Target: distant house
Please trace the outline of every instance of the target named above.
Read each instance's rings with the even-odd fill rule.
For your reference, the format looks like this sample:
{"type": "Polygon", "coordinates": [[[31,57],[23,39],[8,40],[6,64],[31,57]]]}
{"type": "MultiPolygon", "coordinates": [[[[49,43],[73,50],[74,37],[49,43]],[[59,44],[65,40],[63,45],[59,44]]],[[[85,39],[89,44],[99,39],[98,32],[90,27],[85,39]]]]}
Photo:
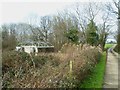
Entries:
{"type": "Polygon", "coordinates": [[[16,51],[18,51],[25,52],[30,54],[31,53],[35,53],[36,54],[40,52],[53,52],[54,50],[54,46],[50,45],[49,43],[42,42],[40,43],[27,44],[25,45],[16,46],[16,51]]]}

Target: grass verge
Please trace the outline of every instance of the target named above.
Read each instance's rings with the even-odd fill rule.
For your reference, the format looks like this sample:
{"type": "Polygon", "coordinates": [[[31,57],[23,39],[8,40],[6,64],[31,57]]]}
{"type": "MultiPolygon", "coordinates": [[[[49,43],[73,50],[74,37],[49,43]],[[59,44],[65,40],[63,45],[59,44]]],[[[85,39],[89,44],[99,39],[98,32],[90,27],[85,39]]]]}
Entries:
{"type": "Polygon", "coordinates": [[[103,52],[103,53],[99,62],[91,73],[91,74],[87,76],[85,80],[81,83],[80,88],[102,88],[102,86],[104,78],[105,67],[106,57],[106,52],[103,52]]]}

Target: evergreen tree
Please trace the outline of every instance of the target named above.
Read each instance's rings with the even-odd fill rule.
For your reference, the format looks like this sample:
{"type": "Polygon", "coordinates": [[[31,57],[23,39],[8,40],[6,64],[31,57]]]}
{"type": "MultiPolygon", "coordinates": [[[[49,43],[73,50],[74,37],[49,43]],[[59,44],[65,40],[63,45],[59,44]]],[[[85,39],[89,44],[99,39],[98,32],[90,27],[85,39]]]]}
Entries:
{"type": "Polygon", "coordinates": [[[79,33],[77,29],[76,28],[72,28],[67,32],[66,36],[70,42],[77,44],[78,44],[79,39],[78,34],[79,33]]]}
{"type": "Polygon", "coordinates": [[[86,39],[87,43],[93,46],[94,44],[96,46],[98,43],[99,39],[99,35],[97,33],[97,27],[92,19],[88,25],[87,24],[86,35],[86,39]]]}

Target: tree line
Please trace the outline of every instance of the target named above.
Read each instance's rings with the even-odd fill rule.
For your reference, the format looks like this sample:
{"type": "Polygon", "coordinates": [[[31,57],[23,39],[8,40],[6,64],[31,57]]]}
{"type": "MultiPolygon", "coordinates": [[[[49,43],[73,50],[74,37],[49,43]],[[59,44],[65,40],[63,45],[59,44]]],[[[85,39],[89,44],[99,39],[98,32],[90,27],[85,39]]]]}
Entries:
{"type": "MultiPolygon", "coordinates": [[[[81,45],[88,44],[94,46],[98,46],[98,45],[104,50],[105,43],[107,39],[107,37],[111,31],[111,29],[113,26],[113,24],[111,24],[114,18],[114,15],[111,15],[112,6],[109,5],[105,3],[97,3],[93,2],[91,3],[82,4],[77,3],[71,8],[66,9],[61,12],[59,12],[55,15],[51,16],[47,15],[49,16],[34,17],[34,15],[31,19],[30,17],[27,23],[17,23],[5,24],[1,25],[0,32],[1,30],[2,36],[2,47],[4,51],[4,49],[13,50],[18,45],[29,43],[44,42],[48,42],[55,46],[55,51],[60,50],[61,47],[66,43],[73,42],[71,43],[78,44],[83,44],[81,45]]],[[[114,5],[118,4],[117,1],[114,5]]]]}

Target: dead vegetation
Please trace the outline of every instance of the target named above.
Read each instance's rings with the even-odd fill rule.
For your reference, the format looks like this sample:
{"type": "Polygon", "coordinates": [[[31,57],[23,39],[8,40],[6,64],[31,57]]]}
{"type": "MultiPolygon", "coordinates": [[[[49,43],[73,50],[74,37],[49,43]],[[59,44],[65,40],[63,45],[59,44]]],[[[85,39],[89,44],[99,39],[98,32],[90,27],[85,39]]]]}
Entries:
{"type": "Polygon", "coordinates": [[[91,47],[87,45],[84,45],[82,50],[81,48],[81,45],[65,44],[62,48],[58,53],[42,53],[37,56],[32,56],[33,62],[32,61],[30,56],[26,53],[14,52],[16,51],[8,52],[3,52],[2,72],[3,74],[3,88],[58,88],[63,87],[61,88],[68,87],[77,87],[79,82],[89,73],[99,60],[99,56],[101,55],[101,52],[99,48],[91,47]],[[70,61],[72,61],[72,71],[70,71],[70,61]],[[35,67],[33,64],[34,61],[35,67]]]}

